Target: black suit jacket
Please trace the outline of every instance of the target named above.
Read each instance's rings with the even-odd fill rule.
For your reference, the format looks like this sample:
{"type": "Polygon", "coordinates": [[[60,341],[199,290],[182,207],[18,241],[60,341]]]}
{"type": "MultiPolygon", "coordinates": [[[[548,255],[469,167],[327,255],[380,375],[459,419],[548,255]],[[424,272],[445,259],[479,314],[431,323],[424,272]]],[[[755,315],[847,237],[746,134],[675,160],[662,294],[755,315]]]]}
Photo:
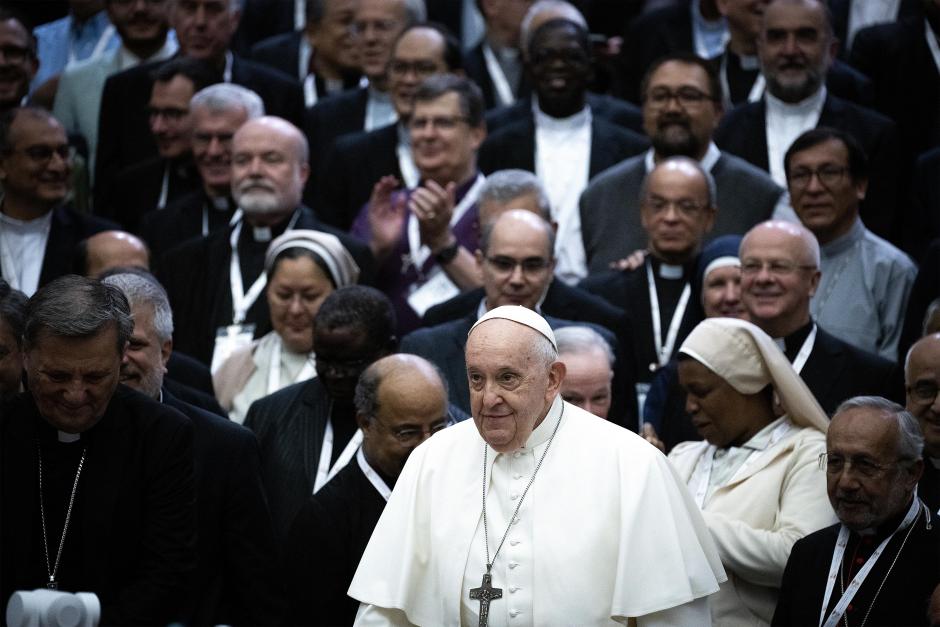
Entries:
{"type": "Polygon", "coordinates": [[[303,37],[303,31],[292,31],[265,38],[252,46],[250,55],[253,60],[275,69],[299,81],[298,67],[301,41],[303,37]]]}
{"type": "Polygon", "coordinates": [[[824,411],[831,416],[841,402],[858,395],[875,395],[882,396],[903,404],[903,384],[900,372],[892,362],[857,348],[831,335],[822,328],[818,328],[814,347],[800,374],[824,411]]]}
{"type": "MultiPolygon", "coordinates": [[[[134,67],[107,78],[102,94],[95,174],[95,207],[108,207],[108,197],[113,191],[115,173],[128,166],[157,155],[156,147],[149,129],[147,109],[152,89],[151,73],[166,61],[162,61],[134,67]]],[[[242,58],[235,55],[232,64],[232,82],[255,91],[264,101],[267,114],[282,117],[300,126],[304,106],[301,86],[296,80],[266,66],[242,58]]]]}
{"type": "Polygon", "coordinates": [[[397,154],[398,134],[397,123],[368,132],[361,132],[338,138],[335,143],[329,159],[324,167],[324,176],[320,183],[319,201],[316,205],[318,215],[323,222],[342,230],[349,230],[359,211],[371,196],[373,186],[382,176],[393,175],[402,180],[397,154]]]}
{"type": "Polygon", "coordinates": [[[171,354],[167,363],[167,371],[166,376],[190,388],[208,395],[214,395],[214,389],[211,374],[208,367],[201,362],[175,349],[171,354]]]}
{"type": "MultiPolygon", "coordinates": [[[[102,603],[101,625],[163,625],[181,618],[188,602],[189,583],[196,567],[196,530],[192,423],[177,411],[164,406],[124,386],[119,386],[100,421],[82,436],[89,446],[70,525],[80,542],[67,543],[62,557],[77,567],[68,581],[61,578],[62,590],[95,592],[102,603]]],[[[38,465],[36,439],[49,448],[56,446],[56,432],[40,415],[30,393],[22,393],[0,408],[0,485],[2,489],[0,582],[4,601],[14,591],[41,588],[45,583],[38,487],[35,481],[38,465]]]]}
{"type": "MultiPolygon", "coordinates": [[[[929,625],[927,614],[928,601],[940,577],[938,554],[940,547],[940,532],[935,514],[931,513],[931,528],[927,528],[923,510],[896,562],[892,561],[906,535],[903,531],[894,536],[853,599],[847,616],[849,625],[860,625],[867,614],[867,625],[883,627],[929,625]],[[884,579],[891,566],[890,576],[884,579]]],[[[819,624],[826,583],[835,545],[841,525],[837,524],[806,536],[794,544],[784,572],[776,610],[771,624],[775,627],[800,627],[819,624]]],[[[841,596],[838,587],[834,586],[830,609],[841,596]]],[[[878,535],[879,542],[885,536],[878,535]]]]}
{"type": "Polygon", "coordinates": [[[197,569],[194,581],[194,607],[189,622],[196,624],[277,624],[281,613],[276,565],[277,561],[273,527],[261,478],[260,455],[257,440],[248,429],[181,401],[164,388],[162,402],[188,417],[192,421],[194,435],[196,499],[198,515],[197,569]]]}
{"type": "Polygon", "coordinates": [[[935,64],[925,37],[923,18],[867,27],[857,33],[850,56],[850,63],[871,78],[874,84],[876,109],[897,122],[902,153],[906,165],[919,154],[940,144],[940,73],[935,64]]]}
{"type": "Polygon", "coordinates": [[[914,170],[910,218],[904,221],[910,227],[906,229],[905,250],[915,259],[920,260],[925,253],[930,242],[940,235],[940,179],[940,146],[918,157],[914,170]]]}
{"type": "MultiPolygon", "coordinates": [[[[535,144],[536,130],[532,117],[509,124],[487,137],[479,151],[478,164],[480,170],[486,174],[505,169],[514,168],[535,172],[535,144]]],[[[649,142],[644,136],[614,125],[599,117],[592,117],[592,124],[589,178],[629,157],[639,154],[649,148],[649,142]]]]}
{"type": "MultiPolygon", "coordinates": [[[[143,232],[141,226],[144,215],[155,211],[161,195],[163,180],[167,165],[167,159],[157,156],[125,168],[115,177],[114,192],[109,198],[109,205],[104,207],[97,206],[95,210],[97,214],[106,216],[119,223],[124,230],[131,232],[143,232]]],[[[183,196],[198,190],[201,186],[201,180],[190,155],[172,164],[169,171],[167,194],[167,205],[183,196]]]]}
{"type": "Polygon", "coordinates": [[[298,514],[290,530],[286,553],[286,572],[289,589],[289,624],[327,626],[353,624],[360,603],[346,594],[368,542],[386,504],[385,500],[365,476],[356,461],[352,461],[321,489],[315,496],[309,497],[298,514]]]}
{"type": "MultiPolygon", "coordinates": [[[[847,40],[848,27],[851,5],[858,2],[865,2],[865,0],[828,0],[830,10],[831,22],[834,34],[840,43],[838,53],[839,59],[846,60],[849,56],[851,42],[847,40]]],[[[922,2],[918,0],[901,0],[898,12],[897,20],[921,19],[923,15],[922,2]]]]}
{"type": "MultiPolygon", "coordinates": [[[[587,102],[595,119],[601,118],[615,125],[640,134],[644,133],[641,110],[633,104],[605,95],[587,92],[587,102]]],[[[508,106],[497,108],[486,113],[487,130],[491,134],[508,125],[521,120],[532,120],[532,103],[531,96],[527,96],[508,106]]]]}
{"type": "Polygon", "coordinates": [[[81,273],[83,269],[75,267],[76,249],[79,242],[96,233],[118,228],[116,224],[104,219],[78,212],[70,204],[54,208],[49,233],[41,268],[39,282],[40,287],[61,276],[75,272],[81,273]]]}
{"type": "Polygon", "coordinates": [[[922,335],[922,330],[925,316],[931,302],[940,296],[940,239],[935,239],[929,245],[925,253],[920,259],[920,266],[909,296],[905,317],[904,325],[898,348],[898,356],[905,356],[908,350],[922,335]]]}
{"type": "Polygon", "coordinates": [[[255,44],[265,39],[294,30],[294,3],[289,0],[245,0],[242,4],[242,16],[239,22],[238,28],[231,42],[231,48],[239,54],[248,55],[255,44]]]}
{"type": "MultiPolygon", "coordinates": [[[[496,90],[483,53],[483,43],[482,41],[463,55],[463,68],[468,77],[474,81],[480,88],[484,98],[486,110],[495,109],[499,104],[496,90]]],[[[520,78],[520,85],[509,85],[516,97],[528,97],[531,89],[523,74],[520,78]]]]}
{"type": "Polygon", "coordinates": [[[936,513],[940,507],[940,470],[935,467],[930,459],[924,458],[924,472],[918,484],[918,490],[919,496],[932,512],[936,513]]]}
{"type": "MultiPolygon", "coordinates": [[[[868,229],[898,245],[902,226],[897,211],[900,169],[898,144],[895,124],[880,114],[833,96],[829,95],[824,103],[817,127],[833,127],[853,135],[863,147],[869,159],[870,178],[865,200],[861,203],[860,214],[868,229]]],[[[766,137],[766,103],[762,100],[736,107],[725,115],[714,136],[716,144],[723,150],[733,153],[765,171],[769,171],[766,137]]]]}
{"type": "MultiPolygon", "coordinates": [[[[174,343],[181,350],[205,363],[210,362],[217,328],[232,323],[232,306],[229,274],[231,254],[229,239],[231,228],[217,230],[206,237],[188,241],[167,252],[160,265],[158,277],[166,289],[173,309],[175,325],[174,343]]],[[[368,247],[348,235],[320,223],[309,208],[302,206],[295,228],[321,230],[336,235],[355,259],[361,270],[360,283],[369,284],[374,274],[374,262],[368,247]]],[[[247,313],[246,322],[256,324],[255,337],[260,337],[272,329],[266,300],[262,294],[247,313]]]]}
{"type": "Polygon", "coordinates": [[[364,131],[369,92],[367,88],[359,88],[344,92],[317,102],[314,106],[304,112],[303,129],[310,147],[310,174],[305,191],[305,201],[316,208],[320,182],[325,180],[324,173],[336,140],[343,136],[364,131]]]}
{"type": "Polygon", "coordinates": [[[210,233],[226,227],[234,211],[234,202],[229,200],[227,210],[216,210],[203,189],[195,189],[173,200],[162,210],[145,213],[140,221],[139,234],[147,243],[151,251],[151,266],[156,268],[165,252],[185,241],[202,236],[203,214],[205,209],[210,233]]]}

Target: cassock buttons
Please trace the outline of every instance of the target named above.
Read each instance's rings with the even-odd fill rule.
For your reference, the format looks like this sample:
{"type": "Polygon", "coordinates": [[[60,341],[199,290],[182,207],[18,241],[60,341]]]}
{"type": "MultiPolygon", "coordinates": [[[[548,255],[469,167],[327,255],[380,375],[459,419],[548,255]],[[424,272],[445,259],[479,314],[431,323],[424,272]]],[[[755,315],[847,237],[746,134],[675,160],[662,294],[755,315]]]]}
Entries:
{"type": "Polygon", "coordinates": [[[516,609],[512,609],[511,611],[510,609],[510,616],[513,618],[517,617],[520,613],[520,611],[516,609]]]}
{"type": "Polygon", "coordinates": [[[516,546],[521,542],[518,540],[510,540],[510,545],[512,546],[516,546]]]}
{"type": "Polygon", "coordinates": [[[517,480],[521,479],[522,477],[522,475],[518,473],[514,474],[514,479],[517,480]]]}
{"type": "Polygon", "coordinates": [[[511,569],[515,569],[518,565],[518,563],[516,562],[509,562],[508,567],[511,569]]]}
{"type": "Polygon", "coordinates": [[[513,453],[513,457],[517,459],[523,454],[517,451],[513,453]]]}
{"type": "Polygon", "coordinates": [[[511,500],[517,500],[518,498],[518,494],[516,493],[512,493],[510,496],[511,500]]]}
{"type": "Polygon", "coordinates": [[[518,586],[513,585],[509,587],[509,589],[510,593],[514,593],[518,591],[518,586]]]}

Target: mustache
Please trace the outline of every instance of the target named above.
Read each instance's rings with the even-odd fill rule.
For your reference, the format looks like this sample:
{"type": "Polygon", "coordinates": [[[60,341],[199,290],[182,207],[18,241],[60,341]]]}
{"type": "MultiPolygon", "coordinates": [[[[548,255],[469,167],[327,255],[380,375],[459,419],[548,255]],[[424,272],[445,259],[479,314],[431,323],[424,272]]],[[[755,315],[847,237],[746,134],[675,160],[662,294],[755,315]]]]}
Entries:
{"type": "Polygon", "coordinates": [[[661,128],[664,126],[672,124],[677,124],[689,129],[691,122],[688,117],[676,112],[662,113],[657,119],[657,125],[661,128]]]}
{"type": "Polygon", "coordinates": [[[237,192],[242,193],[254,189],[263,189],[272,192],[277,192],[275,185],[269,180],[265,178],[250,178],[240,182],[236,187],[237,192]]]}

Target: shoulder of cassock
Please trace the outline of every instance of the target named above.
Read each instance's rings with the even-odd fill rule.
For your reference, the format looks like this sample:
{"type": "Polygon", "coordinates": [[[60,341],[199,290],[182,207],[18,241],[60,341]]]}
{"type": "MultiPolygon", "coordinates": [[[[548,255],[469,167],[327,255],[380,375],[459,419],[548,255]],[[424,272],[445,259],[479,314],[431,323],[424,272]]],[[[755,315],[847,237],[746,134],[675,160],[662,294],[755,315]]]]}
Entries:
{"type": "MultiPolygon", "coordinates": [[[[725,575],[715,545],[697,507],[663,454],[634,433],[565,403],[565,418],[528,497],[539,503],[539,524],[568,525],[572,528],[554,531],[552,535],[585,545],[579,564],[561,566],[589,569],[583,576],[590,576],[599,559],[615,561],[605,569],[616,573],[610,600],[610,617],[636,617],[675,607],[716,592],[725,575]],[[604,530],[599,534],[586,531],[585,517],[604,530]]],[[[409,621],[417,625],[459,625],[461,587],[469,548],[481,516],[483,443],[471,419],[436,434],[411,454],[362,558],[348,594],[362,603],[405,611],[409,621]]]]}

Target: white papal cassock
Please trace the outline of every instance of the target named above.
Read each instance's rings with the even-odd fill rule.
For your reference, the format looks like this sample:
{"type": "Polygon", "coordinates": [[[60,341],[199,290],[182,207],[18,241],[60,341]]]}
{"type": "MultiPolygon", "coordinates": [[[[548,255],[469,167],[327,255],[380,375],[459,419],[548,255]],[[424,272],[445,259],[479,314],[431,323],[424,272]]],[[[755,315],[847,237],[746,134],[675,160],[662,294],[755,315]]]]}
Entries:
{"type": "MultiPolygon", "coordinates": [[[[564,406],[563,422],[493,566],[493,586],[503,589],[503,597],[490,604],[489,625],[507,625],[610,625],[637,616],[639,625],[710,625],[706,596],[717,591],[725,576],[715,547],[697,507],[663,455],[639,436],[558,399],[520,450],[502,455],[489,448],[487,513],[491,555],[496,548],[564,406]]],[[[480,586],[485,567],[482,509],[484,443],[471,419],[436,434],[412,453],[373,534],[348,593],[362,603],[356,624],[477,625],[479,602],[469,599],[469,590],[480,586]]]]}

